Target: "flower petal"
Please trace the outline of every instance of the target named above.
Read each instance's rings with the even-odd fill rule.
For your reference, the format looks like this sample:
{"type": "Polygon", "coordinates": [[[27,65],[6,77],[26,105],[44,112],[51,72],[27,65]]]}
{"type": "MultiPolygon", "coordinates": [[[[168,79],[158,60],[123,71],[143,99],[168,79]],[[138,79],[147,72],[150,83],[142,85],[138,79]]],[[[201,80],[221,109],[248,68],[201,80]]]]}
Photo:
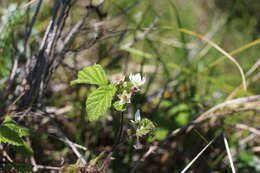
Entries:
{"type": "Polygon", "coordinates": [[[141,119],[140,110],[138,109],[135,114],[135,121],[140,121],[141,119]]]}

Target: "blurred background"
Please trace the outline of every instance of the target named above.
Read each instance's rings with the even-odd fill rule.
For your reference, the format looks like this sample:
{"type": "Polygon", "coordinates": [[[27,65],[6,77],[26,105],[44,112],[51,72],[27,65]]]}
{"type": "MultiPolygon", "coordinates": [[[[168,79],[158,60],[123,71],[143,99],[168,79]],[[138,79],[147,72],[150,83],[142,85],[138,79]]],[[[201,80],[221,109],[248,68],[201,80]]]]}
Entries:
{"type": "MultiPolygon", "coordinates": [[[[131,172],[150,173],[159,171],[163,173],[176,173],[181,171],[203,148],[213,138],[223,132],[227,135],[237,171],[243,173],[260,172],[260,119],[259,115],[260,101],[253,102],[219,110],[213,118],[197,126],[190,131],[186,131],[171,138],[167,138],[173,130],[185,126],[212,107],[225,101],[241,97],[260,95],[260,12],[260,0],[162,0],[158,1],[154,0],[86,0],[84,1],[68,1],[74,3],[69,8],[54,49],[50,54],[53,59],[50,73],[46,74],[45,88],[30,104],[35,105],[35,109],[19,118],[19,123],[33,131],[32,136],[26,141],[30,143],[31,150],[25,154],[9,147],[13,161],[21,166],[30,167],[32,158],[40,165],[48,165],[58,167],[76,163],[77,158],[68,146],[58,138],[57,126],[70,140],[88,148],[80,153],[92,160],[102,152],[110,152],[115,139],[120,119],[116,112],[112,110],[107,117],[100,122],[90,123],[86,120],[85,101],[89,92],[95,88],[91,86],[70,86],[69,83],[76,78],[77,72],[86,66],[97,63],[102,65],[111,78],[120,73],[127,74],[140,72],[148,79],[141,93],[136,96],[125,115],[124,135],[126,139],[119,147],[118,151],[114,154],[108,172],[131,172]],[[133,119],[134,112],[137,108],[141,109],[142,117],[147,117],[156,124],[156,130],[151,134],[140,140],[144,146],[140,151],[134,148],[136,141],[134,137],[128,134],[129,120],[133,119]],[[202,35],[215,43],[232,55],[241,66],[246,75],[248,91],[243,90],[241,76],[237,67],[217,50],[199,38],[180,31],[178,28],[183,28],[202,35]],[[59,48],[69,36],[70,31],[79,23],[80,27],[64,47],[59,48]],[[140,160],[152,145],[158,146],[157,150],[144,160],[140,160]],[[39,115],[39,110],[55,116],[55,124],[49,116],[39,115]],[[254,133],[248,130],[250,127],[258,131],[254,133]],[[246,107],[248,111],[235,111],[246,107]],[[225,114],[229,110],[234,112],[225,114]]],[[[33,57],[37,55],[46,30],[54,12],[54,1],[48,0],[43,0],[37,17],[30,32],[28,29],[37,10],[37,2],[33,2],[28,6],[29,1],[11,0],[0,0],[1,29],[0,38],[0,97],[1,119],[8,114],[15,117],[19,106],[20,98],[25,81],[30,73],[30,64],[36,61],[33,57]],[[31,33],[26,40],[26,33],[31,33]],[[16,71],[12,72],[16,65],[16,71]]],[[[222,137],[216,139],[214,143],[191,167],[189,172],[232,172],[229,163],[222,137]]],[[[43,168],[42,172],[52,172],[43,168]]]]}

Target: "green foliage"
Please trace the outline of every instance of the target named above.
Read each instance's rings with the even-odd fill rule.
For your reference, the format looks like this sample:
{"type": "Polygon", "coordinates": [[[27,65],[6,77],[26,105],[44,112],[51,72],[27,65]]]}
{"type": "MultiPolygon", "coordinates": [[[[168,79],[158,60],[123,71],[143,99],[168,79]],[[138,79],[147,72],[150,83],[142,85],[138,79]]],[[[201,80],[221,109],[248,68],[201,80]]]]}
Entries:
{"type": "Polygon", "coordinates": [[[94,158],[89,161],[89,165],[95,166],[100,168],[102,165],[102,159],[104,156],[104,152],[101,152],[100,154],[94,157],[92,157],[94,158]]]}
{"type": "MultiPolygon", "coordinates": [[[[130,119],[129,114],[138,108],[152,119],[136,119],[130,124],[134,126],[130,134],[129,124],[122,124],[122,134],[129,134],[123,140],[119,139],[120,145],[113,154],[113,159],[109,160],[109,172],[128,172],[134,168],[136,161],[142,157],[150,145],[157,144],[159,152],[152,153],[138,168],[136,172],[179,172],[198,153],[217,132],[225,130],[232,142],[231,146],[235,151],[235,165],[239,172],[260,172],[260,163],[259,158],[253,149],[260,143],[257,137],[247,141],[249,152],[238,144],[246,139],[251,132],[242,133],[242,129],[232,128],[235,124],[240,123],[257,128],[259,124],[259,117],[253,112],[244,112],[226,116],[217,117],[212,121],[206,121],[196,127],[196,131],[188,131],[177,134],[177,140],[167,140],[169,135],[177,128],[182,127],[188,124],[213,106],[226,100],[229,94],[240,86],[239,76],[231,64],[221,57],[220,53],[201,40],[178,32],[177,28],[184,28],[202,34],[228,52],[238,52],[233,55],[248,74],[248,92],[242,92],[239,88],[233,98],[243,96],[259,94],[260,83],[257,63],[260,46],[246,48],[243,52],[233,51],[259,38],[259,0],[253,0],[249,3],[245,0],[228,2],[224,0],[202,1],[165,0],[161,1],[151,0],[147,1],[107,0],[96,9],[88,8],[88,16],[77,34],[73,35],[73,41],[66,46],[64,57],[51,77],[48,90],[39,101],[44,103],[40,108],[44,109],[45,105],[58,112],[59,117],[49,119],[45,117],[36,119],[28,116],[21,121],[31,127],[40,135],[31,138],[33,146],[37,152],[35,156],[37,164],[49,166],[57,166],[60,160],[64,158],[64,172],[73,173],[87,165],[75,163],[76,155],[72,152],[70,147],[55,139],[56,134],[55,125],[60,125],[65,135],[77,144],[87,147],[87,151],[77,147],[79,151],[87,160],[88,165],[99,167],[105,160],[96,158],[95,154],[104,151],[105,157],[114,148],[112,140],[117,136],[121,121],[120,116],[113,117],[113,121],[87,125],[83,116],[85,112],[81,110],[82,105],[87,110],[86,119],[92,122],[96,122],[105,116],[112,106],[118,112],[124,112],[124,123],[130,119]],[[130,74],[135,71],[147,77],[145,88],[138,93],[134,93],[132,82],[127,79],[111,84],[108,77],[102,67],[98,64],[84,68],[78,74],[76,79],[71,84],[84,84],[67,90],[64,81],[69,81],[77,68],[83,64],[90,64],[89,60],[101,63],[111,70],[111,74],[121,73],[130,74]],[[214,2],[230,4],[228,8],[215,7],[214,2]],[[136,139],[142,145],[137,152],[133,148],[136,139]],[[163,30],[163,26],[171,26],[177,30],[163,30]],[[86,91],[88,99],[83,101],[86,91]],[[99,37],[92,40],[94,34],[99,37]],[[94,46],[88,46],[93,41],[94,46]],[[160,154],[161,149],[166,152],[160,154]]],[[[11,3],[15,1],[4,0],[0,2],[1,27],[0,42],[0,105],[4,102],[7,106],[19,96],[19,86],[28,72],[27,66],[28,62],[34,64],[34,55],[36,55],[52,14],[53,3],[43,2],[24,53],[24,37],[33,18],[37,3],[32,4],[27,8],[20,8],[11,3]],[[13,63],[18,59],[17,70],[10,88],[10,94],[6,98],[4,89],[9,84],[8,79],[13,63]]],[[[31,165],[16,164],[16,162],[30,163],[28,157],[32,155],[33,151],[23,140],[23,136],[31,135],[29,130],[19,126],[11,119],[6,119],[0,126],[0,142],[7,143],[4,148],[10,155],[14,162],[6,172],[11,172],[11,168],[16,168],[18,172],[32,172],[31,165]]],[[[204,159],[198,159],[194,168],[194,172],[203,172],[203,170],[218,170],[222,172],[230,172],[227,165],[222,162],[226,155],[220,140],[213,147],[222,152],[206,151],[212,157],[204,159]]],[[[61,43],[68,32],[73,31],[72,27],[83,19],[85,9],[81,3],[73,7],[68,14],[66,23],[57,43],[61,43]]],[[[54,56],[59,45],[53,45],[54,56]]],[[[250,103],[250,107],[256,103],[250,103]]],[[[49,170],[38,170],[45,172],[49,170]]]]}
{"type": "Polygon", "coordinates": [[[155,132],[154,131],[153,136],[150,136],[148,140],[150,141],[148,142],[153,142],[155,140],[161,140],[166,139],[164,138],[168,135],[169,131],[168,129],[161,128],[157,128],[155,132]]]}
{"type": "Polygon", "coordinates": [[[150,54],[140,50],[133,48],[121,48],[124,50],[132,54],[140,57],[149,59],[154,58],[153,55],[150,54]]]}
{"type": "Polygon", "coordinates": [[[0,29],[1,32],[0,37],[0,79],[1,77],[0,84],[0,89],[2,84],[7,78],[8,74],[9,74],[12,63],[12,59],[15,51],[13,47],[13,43],[16,42],[21,43],[18,37],[14,42],[13,38],[14,34],[19,31],[24,27],[24,24],[21,22],[25,15],[25,9],[20,8],[15,4],[11,3],[8,7],[9,8],[0,8],[1,18],[0,24],[1,22],[0,29]]]}
{"type": "Polygon", "coordinates": [[[151,131],[155,129],[155,126],[152,121],[146,118],[142,119],[143,120],[133,122],[133,125],[136,129],[136,135],[140,137],[144,136],[151,132],[151,131]]]}
{"type": "Polygon", "coordinates": [[[72,164],[64,168],[61,172],[64,173],[75,173],[76,172],[78,168],[82,167],[83,165],[76,163],[77,164],[72,164]]]}
{"type": "Polygon", "coordinates": [[[26,128],[20,126],[16,124],[14,120],[13,121],[10,117],[6,117],[2,125],[3,125],[11,129],[15,132],[21,137],[25,136],[29,136],[30,134],[30,130],[26,128]]]}
{"type": "Polygon", "coordinates": [[[23,141],[22,137],[31,135],[29,129],[22,127],[16,124],[14,120],[7,116],[3,122],[0,126],[0,143],[5,143],[10,144],[15,146],[15,150],[19,153],[26,157],[30,157],[33,153],[33,150],[23,141]]]}
{"type": "Polygon", "coordinates": [[[115,109],[116,110],[122,112],[126,110],[126,105],[124,104],[120,104],[120,101],[115,101],[117,102],[114,102],[113,106],[115,109]]]}
{"type": "Polygon", "coordinates": [[[17,146],[15,146],[15,148],[16,152],[20,154],[25,157],[31,157],[33,155],[33,151],[31,147],[30,148],[28,144],[24,142],[23,145],[17,146]]]}
{"type": "Polygon", "coordinates": [[[249,167],[253,168],[256,172],[259,172],[260,170],[260,158],[256,155],[255,154],[250,152],[245,151],[241,153],[240,153],[238,157],[239,162],[240,161],[238,166],[241,168],[245,168],[249,167]]]}
{"type": "Polygon", "coordinates": [[[109,84],[108,81],[106,74],[103,68],[98,64],[96,64],[85,68],[78,73],[78,79],[75,80],[71,82],[72,86],[74,84],[95,84],[101,86],[95,90],[91,93],[90,94],[86,102],[86,108],[88,115],[88,120],[92,122],[94,122],[100,119],[102,115],[104,115],[111,106],[113,97],[115,94],[117,90],[116,86],[113,84],[109,84]]]}
{"type": "MultiPolygon", "coordinates": [[[[104,153],[102,153],[100,154],[92,159],[91,159],[87,165],[85,165],[79,160],[74,164],[69,165],[63,168],[62,173],[74,173],[80,168],[87,168],[85,169],[91,168],[89,169],[94,168],[96,168],[101,167],[102,161],[100,160],[104,155],[104,153]]],[[[104,172],[104,171],[105,170],[101,171],[104,172]]]]}
{"type": "Polygon", "coordinates": [[[14,168],[20,173],[30,173],[34,172],[32,170],[33,166],[29,164],[11,163],[13,164],[7,164],[4,170],[6,172],[14,172],[13,168],[14,168]]]}
{"type": "Polygon", "coordinates": [[[106,86],[102,86],[92,92],[89,96],[86,103],[86,107],[88,114],[88,120],[92,122],[99,120],[101,116],[105,114],[108,109],[109,108],[111,107],[111,103],[114,95],[116,91],[117,90],[115,86],[111,84],[111,85],[106,86]]]}
{"type": "Polygon", "coordinates": [[[9,127],[2,125],[0,125],[0,143],[7,143],[13,145],[20,146],[18,145],[23,145],[23,141],[22,139],[19,135],[15,130],[9,128],[9,127]]]}
{"type": "Polygon", "coordinates": [[[105,72],[102,67],[98,64],[95,64],[95,65],[87,67],[86,67],[78,73],[78,78],[70,83],[73,85],[76,84],[95,84],[101,86],[106,85],[108,84],[108,80],[105,72]]]}
{"type": "Polygon", "coordinates": [[[20,173],[32,173],[33,172],[32,169],[32,165],[28,164],[16,164],[14,165],[15,167],[19,172],[20,173]]]}

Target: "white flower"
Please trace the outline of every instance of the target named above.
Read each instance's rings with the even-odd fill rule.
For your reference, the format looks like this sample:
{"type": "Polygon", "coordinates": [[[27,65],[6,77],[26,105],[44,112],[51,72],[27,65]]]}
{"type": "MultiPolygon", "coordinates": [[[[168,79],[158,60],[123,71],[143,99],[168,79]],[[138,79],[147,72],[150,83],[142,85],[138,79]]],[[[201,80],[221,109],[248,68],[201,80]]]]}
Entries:
{"type": "Polygon", "coordinates": [[[141,119],[140,110],[138,109],[135,114],[134,121],[133,120],[129,120],[133,123],[137,123],[135,122],[141,121],[141,119]]]}
{"type": "Polygon", "coordinates": [[[140,121],[141,120],[140,111],[139,109],[138,109],[135,114],[135,121],[140,121]]]}
{"type": "Polygon", "coordinates": [[[127,92],[125,89],[122,94],[118,95],[119,100],[120,98],[119,103],[121,105],[123,105],[127,103],[131,103],[131,95],[132,97],[131,93],[127,93],[127,92]]]}
{"type": "Polygon", "coordinates": [[[114,75],[111,77],[111,82],[114,84],[121,84],[119,83],[124,82],[125,78],[125,75],[123,73],[119,73],[114,75]]]}
{"type": "Polygon", "coordinates": [[[134,75],[130,74],[129,78],[134,87],[138,88],[144,84],[146,80],[144,76],[143,79],[140,74],[141,73],[138,73],[134,75]]]}

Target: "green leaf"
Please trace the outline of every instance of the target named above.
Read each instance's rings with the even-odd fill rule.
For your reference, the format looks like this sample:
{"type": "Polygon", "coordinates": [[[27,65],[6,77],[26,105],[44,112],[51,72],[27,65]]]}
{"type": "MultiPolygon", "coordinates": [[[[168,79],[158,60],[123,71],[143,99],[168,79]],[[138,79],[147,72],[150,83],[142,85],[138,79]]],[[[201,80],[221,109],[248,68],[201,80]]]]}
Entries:
{"type": "Polygon", "coordinates": [[[84,165],[84,164],[79,161],[81,160],[78,160],[77,163],[69,165],[63,168],[64,169],[60,172],[63,173],[73,173],[77,172],[78,169],[85,166],[84,165]]]}
{"type": "Polygon", "coordinates": [[[97,64],[94,65],[86,67],[82,70],[78,72],[78,74],[77,79],[71,82],[71,85],[78,84],[95,84],[101,86],[106,85],[108,84],[108,80],[105,72],[101,65],[97,64]]]}
{"type": "Polygon", "coordinates": [[[14,166],[19,172],[20,173],[32,173],[32,170],[33,166],[29,164],[23,164],[15,163],[14,166]]]}
{"type": "Polygon", "coordinates": [[[11,129],[17,133],[19,133],[17,134],[21,137],[25,136],[29,136],[30,134],[30,130],[26,128],[20,126],[16,124],[16,122],[9,117],[7,116],[4,121],[2,125],[3,125],[9,128],[10,129],[11,129]]]}
{"type": "Polygon", "coordinates": [[[142,119],[140,122],[136,122],[138,123],[138,127],[136,131],[136,135],[140,137],[146,135],[151,132],[151,131],[155,129],[155,126],[152,121],[146,118],[142,119]]]}
{"type": "Polygon", "coordinates": [[[18,146],[23,145],[24,143],[22,139],[19,135],[18,133],[6,126],[2,125],[0,125],[0,143],[6,143],[18,146]]]}
{"type": "Polygon", "coordinates": [[[111,103],[114,95],[115,94],[117,89],[116,88],[114,85],[110,85],[108,86],[102,86],[92,92],[89,96],[86,103],[86,107],[88,115],[88,120],[92,122],[99,120],[101,116],[105,114],[107,110],[107,109],[111,107],[111,103]]]}
{"type": "Polygon", "coordinates": [[[156,140],[161,140],[165,139],[167,135],[169,132],[169,130],[164,128],[160,128],[156,129],[156,130],[153,134],[153,136],[149,136],[148,141],[151,142],[155,141],[156,140]]]}
{"type": "Polygon", "coordinates": [[[63,168],[62,173],[73,173],[77,172],[78,169],[82,167],[82,166],[75,164],[74,165],[70,165],[66,167],[63,168]]]}
{"type": "Polygon", "coordinates": [[[0,127],[0,142],[11,144],[17,146],[24,146],[24,150],[26,147],[28,148],[21,137],[25,136],[29,136],[30,134],[30,130],[26,128],[20,126],[16,124],[16,123],[11,117],[7,116],[0,127]]]}
{"type": "Polygon", "coordinates": [[[241,160],[244,162],[248,163],[252,161],[253,160],[253,156],[255,155],[251,154],[253,153],[247,152],[246,151],[239,154],[240,161],[241,160]]]}
{"type": "Polygon", "coordinates": [[[187,125],[189,123],[189,119],[190,115],[188,112],[182,112],[178,114],[175,118],[175,120],[180,127],[187,125]]]}
{"type": "Polygon", "coordinates": [[[92,165],[97,165],[98,161],[102,160],[101,159],[104,155],[104,154],[102,151],[100,154],[89,161],[89,164],[92,165]]]}
{"type": "Polygon", "coordinates": [[[126,104],[122,104],[124,105],[120,104],[120,101],[116,101],[115,103],[114,101],[113,107],[118,111],[122,112],[126,110],[126,104]]]}
{"type": "Polygon", "coordinates": [[[15,148],[16,152],[20,154],[24,157],[31,157],[33,154],[33,150],[32,149],[28,144],[24,143],[23,145],[19,146],[15,146],[15,148]]]}

